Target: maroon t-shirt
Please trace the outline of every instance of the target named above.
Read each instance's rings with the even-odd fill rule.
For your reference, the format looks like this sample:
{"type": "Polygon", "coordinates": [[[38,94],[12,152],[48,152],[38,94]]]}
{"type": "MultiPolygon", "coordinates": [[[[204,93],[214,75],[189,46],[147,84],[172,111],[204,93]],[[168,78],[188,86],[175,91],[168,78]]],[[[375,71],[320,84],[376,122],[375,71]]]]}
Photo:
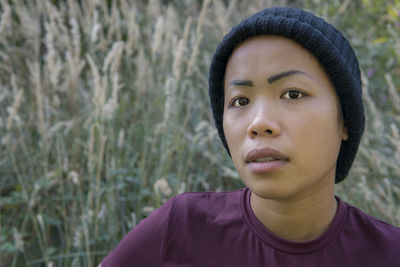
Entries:
{"type": "Polygon", "coordinates": [[[255,216],[250,206],[250,190],[246,188],[231,192],[213,193],[185,193],[171,199],[136,226],[103,261],[102,267],[116,266],[155,267],[225,267],[255,267],[259,266],[268,267],[322,267],[400,267],[400,229],[372,217],[353,207],[337,198],[338,208],[335,218],[326,232],[317,239],[307,242],[293,242],[282,239],[270,232],[255,216]]]}

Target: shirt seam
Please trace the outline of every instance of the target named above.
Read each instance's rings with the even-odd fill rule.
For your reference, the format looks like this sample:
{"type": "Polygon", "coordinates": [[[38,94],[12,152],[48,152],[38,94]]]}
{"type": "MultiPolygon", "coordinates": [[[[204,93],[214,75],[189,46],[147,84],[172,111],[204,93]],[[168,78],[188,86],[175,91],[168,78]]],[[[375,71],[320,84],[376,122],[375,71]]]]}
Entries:
{"type": "Polygon", "coordinates": [[[352,209],[357,211],[369,218],[368,219],[380,224],[383,225],[390,226],[388,227],[396,229],[400,230],[400,227],[395,226],[380,219],[376,218],[373,216],[365,212],[358,208],[353,206],[349,206],[349,209],[352,209]]]}
{"type": "Polygon", "coordinates": [[[168,233],[167,235],[169,229],[171,214],[173,209],[174,203],[175,205],[176,196],[175,196],[169,201],[172,201],[171,205],[169,207],[168,216],[167,218],[165,227],[163,227],[163,231],[162,238],[163,241],[162,246],[162,253],[160,261],[161,267],[162,265],[163,267],[166,256],[166,246],[168,237],[168,233]]]}

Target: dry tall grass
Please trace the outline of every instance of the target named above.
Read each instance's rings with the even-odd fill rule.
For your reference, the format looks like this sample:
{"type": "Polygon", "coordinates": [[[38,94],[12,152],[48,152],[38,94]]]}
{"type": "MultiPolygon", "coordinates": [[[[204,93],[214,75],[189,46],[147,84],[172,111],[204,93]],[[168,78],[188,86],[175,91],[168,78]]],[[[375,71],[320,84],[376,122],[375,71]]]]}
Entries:
{"type": "Polygon", "coordinates": [[[399,201],[400,153],[399,128],[399,71],[400,45],[397,12],[400,7],[391,1],[236,1],[208,0],[161,1],[33,0],[0,1],[0,194],[0,266],[95,266],[136,223],[173,194],[186,191],[209,190],[227,190],[243,186],[219,140],[210,116],[207,91],[207,73],[213,51],[221,37],[237,22],[255,11],[268,6],[291,4],[311,9],[341,27],[352,40],[360,57],[364,75],[367,128],[357,161],[349,178],[336,191],[342,198],[395,225],[400,225],[399,201]],[[383,25],[375,25],[377,15],[383,25]]]}

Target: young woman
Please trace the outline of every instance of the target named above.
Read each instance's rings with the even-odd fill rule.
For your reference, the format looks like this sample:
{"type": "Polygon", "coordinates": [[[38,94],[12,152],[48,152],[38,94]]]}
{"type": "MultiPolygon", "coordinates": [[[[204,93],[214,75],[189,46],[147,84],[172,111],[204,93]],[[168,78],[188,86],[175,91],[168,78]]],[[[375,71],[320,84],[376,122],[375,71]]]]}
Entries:
{"type": "Polygon", "coordinates": [[[186,193],[171,199],[132,230],[103,262],[102,267],[111,266],[227,266],[310,267],[314,266],[335,267],[374,266],[387,267],[400,266],[400,229],[380,221],[345,203],[334,195],[334,185],[346,177],[356,154],[364,127],[364,114],[361,93],[360,73],[356,57],[349,43],[338,30],[313,14],[299,9],[282,7],[263,10],[234,27],[218,46],[210,69],[209,88],[211,107],[219,135],[246,187],[237,191],[217,193],[186,193]]]}

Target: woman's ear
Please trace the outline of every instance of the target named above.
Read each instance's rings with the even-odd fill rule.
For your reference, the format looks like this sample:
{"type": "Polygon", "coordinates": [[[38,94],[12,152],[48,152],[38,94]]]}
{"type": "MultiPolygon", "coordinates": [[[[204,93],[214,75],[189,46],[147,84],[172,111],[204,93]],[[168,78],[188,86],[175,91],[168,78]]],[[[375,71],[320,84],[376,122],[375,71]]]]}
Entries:
{"type": "Polygon", "coordinates": [[[344,141],[348,140],[348,134],[347,127],[343,127],[342,136],[342,140],[344,141]]]}

